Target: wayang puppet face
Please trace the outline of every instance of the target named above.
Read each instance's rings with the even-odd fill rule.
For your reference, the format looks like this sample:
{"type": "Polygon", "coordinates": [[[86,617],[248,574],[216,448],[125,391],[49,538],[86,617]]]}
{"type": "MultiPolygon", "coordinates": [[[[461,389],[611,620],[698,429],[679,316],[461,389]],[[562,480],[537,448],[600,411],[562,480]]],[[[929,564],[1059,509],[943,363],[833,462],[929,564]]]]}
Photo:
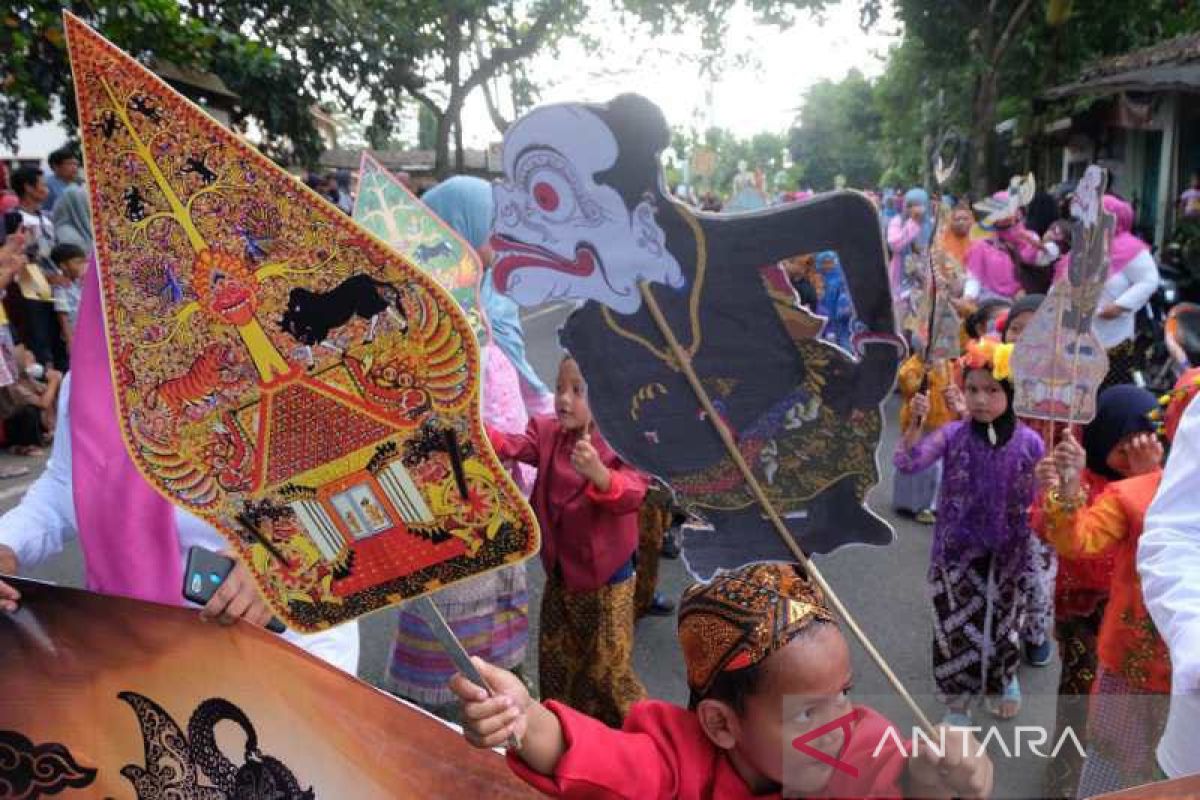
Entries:
{"type": "Polygon", "coordinates": [[[654,199],[645,196],[631,209],[620,193],[597,176],[616,167],[620,155],[617,140],[605,122],[580,104],[546,106],[519,120],[506,135],[504,153],[505,179],[494,186],[496,215],[491,243],[496,251],[494,279],[497,288],[526,307],[557,298],[594,299],[621,313],[634,313],[640,306],[639,279],[679,288],[685,283],[679,263],[666,247],[664,232],[656,220],[654,199]]]}
{"type": "Polygon", "coordinates": [[[195,267],[195,285],[198,299],[204,310],[227,324],[234,326],[248,325],[257,310],[257,298],[254,289],[254,278],[250,271],[239,258],[210,250],[204,250],[197,257],[195,267]]]}

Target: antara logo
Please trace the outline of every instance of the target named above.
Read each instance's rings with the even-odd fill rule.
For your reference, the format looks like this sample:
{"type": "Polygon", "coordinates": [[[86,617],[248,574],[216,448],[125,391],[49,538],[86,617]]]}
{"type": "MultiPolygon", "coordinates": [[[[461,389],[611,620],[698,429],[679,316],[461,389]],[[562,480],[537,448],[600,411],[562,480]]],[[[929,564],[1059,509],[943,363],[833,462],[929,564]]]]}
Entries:
{"type": "Polygon", "coordinates": [[[859,777],[859,769],[852,765],[810,746],[808,742],[818,739],[839,728],[843,730],[845,743],[849,741],[853,725],[861,719],[865,712],[861,709],[854,710],[792,740],[792,747],[798,751],[854,778],[859,777]]]}
{"type": "MultiPolygon", "coordinates": [[[[1086,758],[1086,750],[1071,727],[1064,728],[1049,754],[1040,749],[1052,739],[1046,730],[1039,726],[1015,726],[1012,731],[1012,748],[1002,729],[995,727],[964,726],[953,730],[966,730],[973,734],[975,739],[956,735],[962,758],[977,757],[988,751],[989,745],[993,745],[1007,758],[1021,758],[1026,751],[1039,758],[1055,759],[1061,750],[1069,743],[1074,747],[1080,758],[1086,758]],[[972,753],[972,742],[977,743],[972,753]]],[[[889,744],[905,755],[916,755],[923,746],[939,758],[944,758],[948,748],[946,739],[947,727],[939,728],[936,740],[921,728],[914,728],[908,740],[902,739],[896,728],[889,726],[881,737],[872,754],[875,759],[889,744]]]]}

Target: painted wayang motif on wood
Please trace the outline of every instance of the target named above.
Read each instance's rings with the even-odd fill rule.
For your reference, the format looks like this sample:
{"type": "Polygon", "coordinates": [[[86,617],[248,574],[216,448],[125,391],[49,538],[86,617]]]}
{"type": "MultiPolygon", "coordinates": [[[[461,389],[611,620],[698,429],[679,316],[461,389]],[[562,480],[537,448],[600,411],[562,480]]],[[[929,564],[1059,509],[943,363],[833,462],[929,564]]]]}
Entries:
{"type": "Polygon", "coordinates": [[[365,152],[361,155],[358,188],[352,216],[357,223],[388,244],[432,277],[453,296],[470,320],[474,330],[482,338],[486,323],[480,312],[479,284],[483,271],[474,249],[371,155],[365,152]]]}
{"type": "Polygon", "coordinates": [[[714,523],[714,532],[697,534],[685,543],[685,557],[696,576],[759,559],[792,557],[758,503],[716,425],[724,426],[759,484],[806,551],[824,553],[849,543],[887,544],[894,537],[888,525],[865,507],[865,494],[878,480],[876,453],[882,428],[880,405],[893,385],[902,346],[896,336],[881,232],[874,208],[865,196],[847,191],[747,214],[707,215],[675,201],[664,190],[659,157],[670,137],[662,112],[639,95],[623,95],[605,104],[560,104],[535,109],[506,131],[503,156],[505,179],[495,187],[495,287],[528,307],[562,297],[588,301],[568,319],[560,337],[588,380],[591,407],[602,433],[625,460],[669,483],[683,501],[714,523]],[[848,352],[820,339],[821,321],[799,305],[780,263],[825,249],[837,253],[860,328],[848,352]],[[662,330],[670,329],[720,420],[712,419],[662,330]]]}
{"type": "Polygon", "coordinates": [[[0,675],[0,799],[41,800],[48,798],[110,798],[114,800],[387,800],[417,797],[533,798],[537,793],[511,774],[500,754],[471,747],[460,733],[438,719],[364,683],[248,622],[225,626],[202,623],[194,611],[13,578],[22,598],[18,612],[0,614],[0,651],[5,657],[0,675]]]}
{"type": "Polygon", "coordinates": [[[532,514],[489,448],[478,417],[479,356],[474,333],[457,304],[427,275],[355,224],[72,16],[67,25],[96,233],[103,302],[119,419],[130,454],[148,481],[169,499],[217,526],[253,570],[264,596],[291,627],[308,630],[323,628],[531,555],[539,542],[532,514]]]}
{"type": "Polygon", "coordinates": [[[1104,209],[1102,201],[1108,178],[1102,168],[1091,165],[1077,186],[1072,204],[1073,215],[1072,246],[1065,278],[1057,280],[1018,340],[1012,360],[1015,383],[1014,410],[1018,415],[1029,418],[1085,424],[1094,419],[1099,388],[1108,371],[1108,355],[1093,330],[1093,320],[1109,270],[1110,256],[1109,250],[1115,226],[1115,217],[1104,209]]]}

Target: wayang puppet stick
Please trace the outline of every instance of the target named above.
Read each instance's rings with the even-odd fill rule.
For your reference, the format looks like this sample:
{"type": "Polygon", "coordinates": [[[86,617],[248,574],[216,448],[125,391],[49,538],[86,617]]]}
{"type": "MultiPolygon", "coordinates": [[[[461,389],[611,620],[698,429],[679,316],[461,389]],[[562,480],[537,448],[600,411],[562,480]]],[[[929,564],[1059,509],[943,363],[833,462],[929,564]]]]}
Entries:
{"type": "Polygon", "coordinates": [[[801,549],[738,449],[728,428],[722,422],[720,417],[694,369],[690,357],[679,343],[646,282],[640,281],[639,287],[650,314],[706,414],[758,503],[769,518],[786,547],[817,584],[841,618],[896,692],[908,706],[926,733],[932,737],[935,728],[898,677],[861,628],[817,567],[801,549]]]}

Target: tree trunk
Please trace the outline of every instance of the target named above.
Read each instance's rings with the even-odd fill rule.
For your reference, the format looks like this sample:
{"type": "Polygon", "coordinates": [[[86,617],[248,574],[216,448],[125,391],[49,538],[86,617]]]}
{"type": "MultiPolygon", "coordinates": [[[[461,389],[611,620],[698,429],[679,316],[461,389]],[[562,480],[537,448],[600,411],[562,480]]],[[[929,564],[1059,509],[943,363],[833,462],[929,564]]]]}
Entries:
{"type": "Polygon", "coordinates": [[[440,180],[445,178],[449,174],[450,160],[449,147],[452,119],[448,113],[443,112],[436,116],[436,131],[437,129],[435,156],[434,173],[435,177],[440,180]]]}
{"type": "Polygon", "coordinates": [[[465,154],[463,144],[462,118],[461,108],[456,110],[454,126],[456,155],[456,172],[461,175],[465,170],[465,154]]]}
{"type": "Polygon", "coordinates": [[[990,194],[990,168],[992,152],[992,142],[996,101],[996,68],[990,64],[980,78],[972,108],[970,183],[972,191],[979,199],[990,194]]]}

